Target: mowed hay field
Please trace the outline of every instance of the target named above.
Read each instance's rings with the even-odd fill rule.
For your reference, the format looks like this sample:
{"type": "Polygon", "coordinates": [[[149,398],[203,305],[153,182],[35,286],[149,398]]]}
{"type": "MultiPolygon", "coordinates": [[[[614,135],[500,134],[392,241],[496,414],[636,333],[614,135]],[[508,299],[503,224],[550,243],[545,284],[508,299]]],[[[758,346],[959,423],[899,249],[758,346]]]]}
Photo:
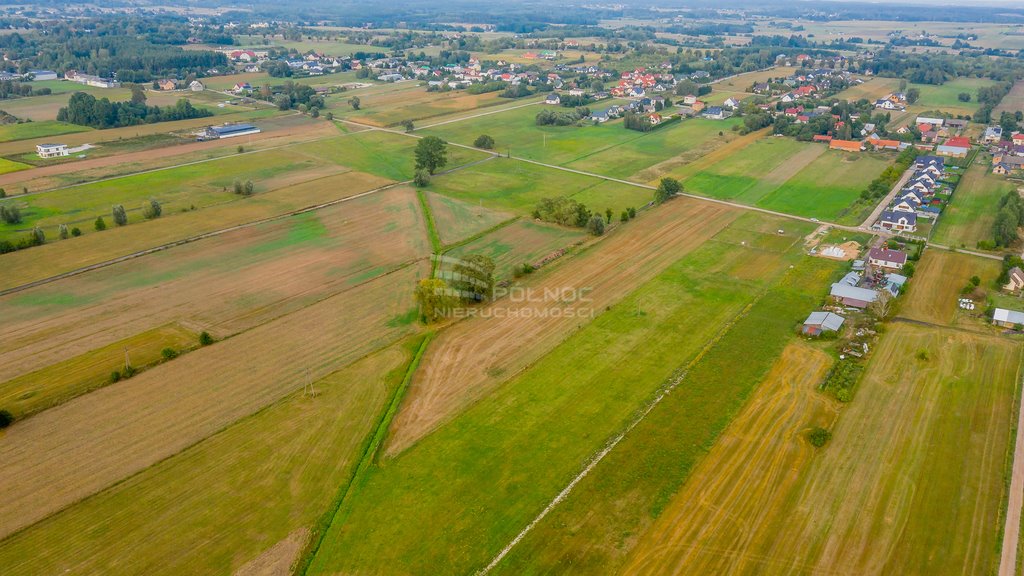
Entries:
{"type": "MultiPolygon", "coordinates": [[[[685,369],[679,384],[622,441],[526,536],[498,566],[497,574],[541,573],[609,574],[621,567],[647,528],[663,513],[681,487],[761,382],[765,381],[783,350],[791,343],[795,328],[816,305],[842,266],[832,261],[802,257],[798,236],[790,238],[790,246],[777,245],[770,250],[739,245],[736,238],[772,234],[761,229],[780,225],[774,218],[758,222],[750,218],[722,231],[743,231],[708,243],[707,252],[694,264],[705,267],[712,278],[754,278],[755,285],[748,285],[748,304],[734,319],[718,326],[719,333],[685,369]],[[752,270],[752,254],[758,254],[756,270],[752,270]]],[[[731,284],[717,281],[716,286],[731,284]]],[[[807,226],[797,232],[809,232],[807,226]]]]}
{"type": "MultiPolygon", "coordinates": [[[[551,302],[537,301],[525,302],[502,299],[486,307],[493,318],[471,318],[446,330],[430,345],[401,409],[393,422],[388,447],[390,453],[397,453],[546,354],[589,319],[540,313],[552,306],[551,302]]],[[[695,201],[679,199],[646,214],[600,241],[597,248],[576,253],[550,272],[532,275],[523,284],[537,290],[588,289],[587,297],[593,300],[587,307],[598,310],[613,304],[688,252],[695,249],[738,216],[737,212],[722,206],[695,201]]],[[[554,307],[561,308],[568,304],[555,302],[554,307]]]]}
{"type": "Polygon", "coordinates": [[[317,380],[415,331],[412,290],[417,278],[428,274],[427,265],[407,266],[225,340],[200,349],[36,415],[9,428],[0,447],[0,458],[5,464],[0,474],[5,490],[0,502],[0,535],[5,536],[134,475],[280,400],[303,386],[308,379],[317,380]]]}
{"type": "Polygon", "coordinates": [[[91,128],[62,122],[52,121],[43,121],[41,122],[32,122],[4,125],[0,127],[0,142],[4,142],[74,133],[91,131],[91,128]]]}
{"type": "MultiPolygon", "coordinates": [[[[0,382],[93,352],[97,349],[174,321],[224,338],[297,310],[427,255],[430,251],[414,191],[400,187],[331,207],[186,245],[2,297],[0,305],[5,321],[0,331],[0,382]]],[[[24,390],[16,386],[18,392],[51,393],[45,388],[24,390]]],[[[98,377],[105,378],[118,366],[114,364],[98,377]]]]}
{"type": "Polygon", "coordinates": [[[314,383],[316,398],[297,392],[107,490],[86,499],[0,543],[0,558],[9,573],[124,574],[230,574],[255,558],[278,574],[288,569],[316,518],[326,509],[337,490],[348,482],[365,441],[402,379],[418,339],[390,346],[314,383]]]}
{"type": "Polygon", "coordinates": [[[1018,185],[990,172],[990,167],[983,162],[974,162],[963,174],[950,202],[940,217],[931,238],[937,243],[949,246],[975,249],[978,241],[985,240],[993,240],[993,224],[998,213],[1000,199],[1009,192],[1017,189],[1018,185]]]}
{"type": "Polygon", "coordinates": [[[873,102],[890,94],[899,90],[900,79],[893,78],[872,77],[864,79],[862,84],[851,86],[835,95],[836,98],[854,102],[861,99],[867,99],[873,102]]]}
{"type": "Polygon", "coordinates": [[[908,88],[917,88],[920,92],[920,97],[913,105],[922,111],[931,110],[939,110],[956,115],[972,115],[978,110],[977,93],[978,88],[992,86],[995,82],[989,79],[960,77],[946,82],[940,85],[918,84],[909,84],[908,88]],[[967,102],[961,102],[958,98],[959,93],[968,93],[972,98],[967,102]]]}
{"type": "Polygon", "coordinates": [[[462,91],[436,92],[427,92],[425,83],[413,82],[401,82],[344,92],[327,99],[327,109],[333,112],[336,117],[376,127],[396,126],[407,120],[421,121],[462,111],[512,103],[519,101],[500,97],[500,91],[475,95],[462,91]],[[360,109],[355,111],[347,101],[354,96],[360,98],[360,109]]]}
{"type": "Polygon", "coordinates": [[[842,215],[847,208],[857,200],[861,191],[892,162],[890,155],[872,153],[850,154],[829,150],[821,144],[801,142],[786,138],[762,138],[749,141],[745,147],[711,165],[701,162],[674,172],[675,176],[681,177],[688,192],[722,199],[731,200],[769,209],[808,217],[833,218],[842,215]]]}
{"type": "MultiPolygon", "coordinates": [[[[602,312],[525,370],[405,452],[371,470],[364,485],[337,517],[312,564],[312,574],[393,572],[469,573],[480,569],[576,475],[588,458],[655,396],[656,390],[690,361],[769,284],[789,268],[788,256],[780,252],[762,267],[756,280],[737,275],[754,249],[709,242],[670,265],[607,311],[601,301],[591,304],[602,312]],[[426,523],[445,526],[425,542],[419,530],[426,523]]],[[[706,410],[717,420],[719,404],[712,401],[706,410]]],[[[480,355],[465,354],[464,363],[480,362],[480,355]]],[[[732,400],[734,396],[724,391],[711,396],[732,400]]],[[[517,342],[528,334],[521,333],[505,341],[517,342]]]]}
{"type": "Polygon", "coordinates": [[[445,244],[450,244],[468,239],[501,223],[515,218],[514,214],[508,212],[494,211],[484,207],[427,191],[425,194],[441,241],[445,244]]]}
{"type": "Polygon", "coordinates": [[[498,157],[453,173],[434,177],[428,189],[435,193],[490,210],[512,212],[522,215],[531,215],[540,199],[567,196],[585,204],[593,211],[603,213],[606,208],[611,208],[617,217],[623,209],[630,207],[639,208],[653,199],[653,191],[617,182],[607,181],[596,177],[564,171],[517,160],[498,157]]]}
{"type": "Polygon", "coordinates": [[[958,308],[958,299],[962,297],[961,290],[970,283],[970,277],[977,276],[981,279],[981,287],[991,289],[1001,271],[1000,262],[963,254],[928,248],[917,263],[915,273],[906,298],[900,298],[896,312],[901,317],[936,324],[950,325],[967,322],[971,316],[980,316],[983,311],[979,309],[973,313],[958,308]]]}
{"type": "MultiPolygon", "coordinates": [[[[611,120],[603,124],[592,125],[586,120],[583,126],[537,126],[535,116],[544,109],[568,113],[568,108],[540,104],[514,109],[469,120],[426,128],[416,132],[425,135],[436,135],[446,140],[468,145],[483,133],[495,138],[495,150],[503,152],[510,151],[512,156],[620,178],[627,178],[646,168],[694,150],[708,151],[736,137],[730,130],[740,119],[717,121],[701,119],[683,120],[646,133],[625,129],[621,120],[611,120]]],[[[601,110],[616,102],[607,100],[590,104],[591,110],[601,110]]]]}
{"type": "Polygon", "coordinates": [[[680,491],[675,494],[652,527],[640,537],[623,572],[631,574],[658,573],[698,574],[728,574],[734,565],[742,562],[743,550],[749,541],[772,534],[786,518],[768,514],[785,500],[816,452],[805,435],[814,425],[830,428],[838,415],[838,405],[816,389],[834,360],[829,355],[803,342],[793,342],[787,346],[743,409],[696,467],[680,491]]]}
{"type": "Polygon", "coordinates": [[[537,264],[543,258],[559,250],[584,242],[589,236],[583,231],[530,220],[519,220],[449,251],[446,255],[458,257],[474,254],[483,254],[493,259],[496,265],[495,274],[498,279],[508,279],[512,277],[514,268],[526,263],[537,264]]]}
{"type": "Polygon", "coordinates": [[[1015,112],[1020,110],[1024,110],[1024,80],[1015,82],[1010,91],[1000,102],[993,112],[993,117],[998,118],[1002,112],[1015,112]]]}
{"type": "MultiPolygon", "coordinates": [[[[992,574],[999,557],[997,545],[1007,472],[1005,468],[1013,425],[1016,391],[1020,377],[1020,344],[998,337],[893,323],[876,349],[853,402],[842,412],[830,443],[816,455],[787,496],[773,500],[779,504],[763,512],[770,530],[745,532],[741,545],[704,551],[707,565],[735,574],[849,573],[854,574],[992,574]],[[923,350],[928,360],[914,357],[923,350]],[[955,503],[957,514],[949,513],[955,503]]],[[[676,564],[669,560],[649,570],[656,573],[676,573],[676,564]]],[[[689,545],[675,549],[676,558],[689,553],[689,545]]]]}

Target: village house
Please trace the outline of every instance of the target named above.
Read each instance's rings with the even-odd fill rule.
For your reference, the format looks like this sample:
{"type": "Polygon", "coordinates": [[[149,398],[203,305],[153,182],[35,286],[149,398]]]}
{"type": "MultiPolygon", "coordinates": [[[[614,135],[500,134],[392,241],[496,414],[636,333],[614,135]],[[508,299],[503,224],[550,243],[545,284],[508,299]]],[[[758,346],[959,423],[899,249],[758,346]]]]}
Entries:
{"type": "Polygon", "coordinates": [[[704,110],[702,114],[705,118],[716,120],[722,120],[726,118],[726,113],[722,107],[715,106],[711,106],[704,110]]]}
{"type": "Polygon", "coordinates": [[[872,248],[868,254],[868,261],[870,265],[887,269],[898,270],[902,268],[907,262],[907,255],[904,251],[882,248],[872,248]]]}
{"type": "Polygon", "coordinates": [[[45,143],[36,145],[37,155],[41,158],[51,158],[68,156],[70,153],[67,144],[45,143]]]}
{"type": "Polygon", "coordinates": [[[205,90],[205,86],[202,82],[198,80],[193,80],[188,86],[189,90],[196,92],[200,92],[205,90]]]}
{"type": "Polygon", "coordinates": [[[163,91],[167,91],[176,90],[177,86],[175,81],[170,79],[162,79],[157,82],[158,89],[163,91]]]}
{"type": "Polygon", "coordinates": [[[1003,287],[1003,289],[1009,292],[1016,292],[1024,288],[1024,270],[1015,266],[1008,271],[1008,282],[1003,287]]]}
{"type": "Polygon", "coordinates": [[[829,148],[832,150],[837,150],[849,152],[859,152],[863,150],[863,143],[858,141],[832,139],[829,143],[829,148]]]}
{"type": "Polygon", "coordinates": [[[811,336],[816,336],[824,332],[829,331],[836,332],[841,328],[845,320],[842,316],[826,311],[815,311],[810,314],[805,321],[802,328],[802,333],[811,336]]]}
{"type": "Polygon", "coordinates": [[[559,105],[561,100],[559,94],[552,92],[545,98],[544,103],[550,105],[559,105]]]}
{"type": "Polygon", "coordinates": [[[987,127],[982,138],[982,142],[986,144],[996,144],[1002,140],[1002,127],[998,125],[987,127]]]}
{"type": "Polygon", "coordinates": [[[912,232],[916,231],[917,216],[916,213],[897,212],[890,210],[884,210],[880,217],[877,226],[883,229],[895,231],[912,232]]]}
{"type": "Polygon", "coordinates": [[[946,156],[958,158],[966,157],[969,152],[971,147],[969,139],[965,137],[953,137],[946,140],[946,142],[936,147],[936,153],[941,156],[946,156]]]}

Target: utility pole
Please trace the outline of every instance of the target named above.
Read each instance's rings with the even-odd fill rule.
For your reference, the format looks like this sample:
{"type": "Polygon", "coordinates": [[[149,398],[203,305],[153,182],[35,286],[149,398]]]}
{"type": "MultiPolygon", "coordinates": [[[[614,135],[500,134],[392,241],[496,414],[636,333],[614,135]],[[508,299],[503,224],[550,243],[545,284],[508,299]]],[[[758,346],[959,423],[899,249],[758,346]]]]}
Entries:
{"type": "Polygon", "coordinates": [[[130,359],[128,349],[127,347],[124,348],[125,356],[125,369],[126,373],[130,372],[131,368],[130,359]]]}

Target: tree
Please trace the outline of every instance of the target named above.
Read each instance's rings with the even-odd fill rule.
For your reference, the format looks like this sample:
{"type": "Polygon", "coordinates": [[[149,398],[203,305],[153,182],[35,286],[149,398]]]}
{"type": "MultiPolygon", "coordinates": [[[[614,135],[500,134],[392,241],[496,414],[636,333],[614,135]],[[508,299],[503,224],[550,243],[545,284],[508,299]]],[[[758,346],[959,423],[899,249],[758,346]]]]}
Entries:
{"type": "Polygon", "coordinates": [[[465,299],[479,302],[493,298],[493,291],[495,282],[494,275],[495,265],[492,259],[484,255],[473,254],[460,259],[452,268],[453,276],[449,286],[455,290],[465,299]]]}
{"type": "Polygon", "coordinates": [[[674,178],[666,177],[661,180],[654,194],[654,200],[655,204],[661,204],[669,199],[683,190],[682,184],[674,178]]]}
{"type": "Polygon", "coordinates": [[[320,115],[320,108],[315,106],[310,109],[309,113],[312,118],[318,118],[320,115]]]}
{"type": "Polygon", "coordinates": [[[176,358],[179,354],[177,351],[169,347],[167,347],[161,350],[161,356],[165,361],[170,360],[176,358]]]}
{"type": "Polygon", "coordinates": [[[238,154],[242,154],[245,150],[244,147],[245,146],[239,145],[236,150],[238,154]]]}
{"type": "Polygon", "coordinates": [[[81,236],[82,232],[81,231],[78,227],[72,227],[71,230],[71,236],[73,237],[77,237],[81,236]]]}
{"type": "Polygon", "coordinates": [[[244,184],[242,190],[242,194],[245,196],[251,196],[254,192],[254,185],[251,180],[247,180],[244,184]]]}
{"type": "Polygon", "coordinates": [[[957,97],[960,102],[968,102],[972,99],[970,94],[965,92],[960,92],[957,97]]]}
{"type": "Polygon", "coordinates": [[[1018,223],[1017,218],[1013,211],[1008,207],[1003,207],[997,215],[993,225],[993,233],[997,246],[1006,247],[1014,243],[1018,238],[1017,227],[1018,223]]]}
{"type": "Polygon", "coordinates": [[[0,188],[0,198],[5,198],[6,196],[6,192],[4,188],[0,188]]]}
{"type": "Polygon", "coordinates": [[[136,84],[131,86],[131,95],[130,100],[132,104],[140,105],[140,104],[144,105],[147,99],[146,95],[141,85],[136,84]]]}
{"type": "Polygon", "coordinates": [[[623,210],[620,216],[620,222],[626,223],[629,219],[628,211],[623,210]]]}
{"type": "Polygon", "coordinates": [[[66,224],[59,224],[59,235],[60,239],[65,240],[70,237],[70,232],[66,224]]]}
{"type": "Polygon", "coordinates": [[[239,195],[243,194],[244,190],[244,186],[241,180],[235,179],[232,185],[234,193],[239,195]]]}
{"type": "Polygon", "coordinates": [[[636,209],[632,207],[630,207],[627,211],[630,219],[632,219],[636,217],[636,209]]]}
{"type": "Polygon", "coordinates": [[[611,208],[607,208],[605,213],[606,215],[606,220],[609,225],[612,219],[613,213],[613,212],[611,208]]]}
{"type": "Polygon", "coordinates": [[[425,169],[420,168],[415,171],[414,177],[413,181],[416,186],[421,187],[425,187],[429,185],[431,177],[430,173],[425,169]]]}
{"type": "Polygon", "coordinates": [[[112,217],[114,221],[117,226],[123,226],[127,224],[128,218],[125,210],[123,206],[119,204],[112,207],[112,217]]]}
{"type": "Polygon", "coordinates": [[[892,295],[887,291],[881,290],[877,292],[877,296],[875,300],[869,304],[869,310],[880,320],[886,319],[892,311],[892,295]]]}
{"type": "Polygon", "coordinates": [[[201,346],[207,346],[215,342],[213,338],[207,331],[202,331],[199,337],[199,342],[201,346]]]}
{"type": "Polygon", "coordinates": [[[37,226],[32,229],[31,236],[32,244],[37,246],[41,245],[45,243],[45,234],[43,230],[37,226]]]}
{"type": "Polygon", "coordinates": [[[493,149],[495,144],[495,140],[490,136],[485,134],[478,136],[474,142],[474,146],[478,148],[485,149],[493,149]]]}
{"type": "Polygon", "coordinates": [[[20,210],[17,206],[11,205],[0,205],[0,220],[8,224],[16,224],[21,223],[22,219],[20,210]]]}
{"type": "Polygon", "coordinates": [[[408,119],[402,122],[402,125],[404,129],[407,133],[414,131],[415,127],[413,121],[408,119]]]}
{"type": "Polygon", "coordinates": [[[819,427],[814,427],[808,434],[808,441],[814,446],[819,448],[825,445],[831,437],[831,432],[826,429],[819,427]]]}
{"type": "Polygon", "coordinates": [[[588,222],[586,228],[589,233],[595,236],[601,236],[605,231],[605,220],[599,215],[594,215],[588,222]]]}
{"type": "Polygon", "coordinates": [[[348,100],[349,105],[355,110],[359,110],[361,105],[360,97],[354,96],[348,100]]]}
{"type": "Polygon", "coordinates": [[[149,203],[143,206],[143,214],[146,219],[154,219],[160,217],[162,213],[162,208],[161,204],[157,201],[151,199],[149,203]]]}
{"type": "Polygon", "coordinates": [[[415,167],[418,169],[426,169],[431,175],[435,173],[437,169],[444,167],[447,163],[447,145],[443,140],[435,136],[429,136],[420,140],[417,145],[415,151],[415,167]]]}
{"type": "Polygon", "coordinates": [[[97,231],[102,231],[106,229],[106,225],[104,220],[102,216],[98,216],[94,223],[94,229],[97,231]]]}
{"type": "Polygon", "coordinates": [[[975,287],[979,286],[981,282],[980,276],[975,275],[970,278],[970,283],[975,287]]]}
{"type": "Polygon", "coordinates": [[[12,413],[7,410],[0,409],[0,430],[9,427],[13,423],[15,419],[12,413]]]}
{"type": "Polygon", "coordinates": [[[335,120],[334,119],[334,117],[333,112],[327,112],[325,116],[326,120],[331,121],[335,120]]]}
{"type": "Polygon", "coordinates": [[[439,320],[459,302],[455,293],[444,280],[435,278],[426,278],[419,281],[415,291],[415,296],[423,318],[428,322],[439,320]]]}
{"type": "Polygon", "coordinates": [[[920,90],[917,88],[910,88],[906,93],[906,99],[908,104],[912,104],[916,103],[920,96],[920,90]]]}

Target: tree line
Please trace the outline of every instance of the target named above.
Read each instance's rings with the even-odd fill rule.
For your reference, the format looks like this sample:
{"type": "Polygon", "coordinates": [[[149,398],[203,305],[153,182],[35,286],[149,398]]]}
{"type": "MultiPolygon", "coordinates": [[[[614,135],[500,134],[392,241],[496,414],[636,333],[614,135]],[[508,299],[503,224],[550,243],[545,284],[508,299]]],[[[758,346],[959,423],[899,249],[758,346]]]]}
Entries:
{"type": "Polygon", "coordinates": [[[186,99],[180,99],[174,106],[147,106],[144,100],[113,102],[106,98],[97,99],[94,95],[78,92],[71,96],[67,106],[60,109],[57,116],[57,120],[74,124],[103,129],[142,124],[207,117],[212,116],[212,112],[204,108],[196,108],[186,99]]]}

